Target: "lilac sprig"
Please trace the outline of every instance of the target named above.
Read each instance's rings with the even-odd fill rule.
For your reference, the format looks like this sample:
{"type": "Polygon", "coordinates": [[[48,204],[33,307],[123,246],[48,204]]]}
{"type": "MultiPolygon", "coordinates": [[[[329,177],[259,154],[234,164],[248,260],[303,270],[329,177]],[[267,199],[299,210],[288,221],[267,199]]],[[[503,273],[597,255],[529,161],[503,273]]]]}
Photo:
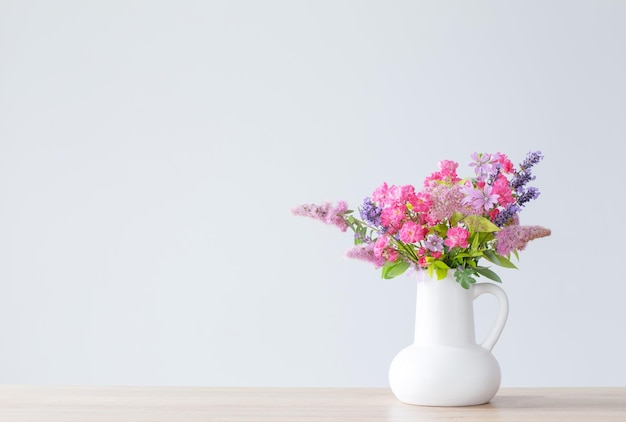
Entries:
{"type": "Polygon", "coordinates": [[[523,192],[523,187],[531,181],[535,180],[535,176],[531,174],[530,169],[526,170],[516,171],[511,182],[511,189],[519,194],[523,192]]]}
{"type": "Polygon", "coordinates": [[[516,201],[520,206],[524,206],[525,204],[531,200],[537,199],[540,193],[538,189],[535,187],[528,187],[527,189],[522,192],[522,194],[517,197],[517,201],[516,201]]]}
{"type": "Polygon", "coordinates": [[[502,227],[509,222],[516,219],[518,214],[521,208],[518,204],[512,204],[504,210],[499,213],[494,220],[494,222],[498,227],[502,227]]]}
{"type": "Polygon", "coordinates": [[[516,193],[516,198],[515,203],[499,214],[493,222],[500,227],[504,226],[512,217],[517,215],[523,206],[528,202],[532,200],[537,199],[540,193],[536,187],[525,187],[529,182],[535,180],[535,176],[531,172],[532,167],[541,161],[544,158],[540,151],[537,151],[528,153],[525,159],[520,165],[520,169],[515,172],[510,184],[511,189],[516,193]]]}
{"type": "Polygon", "coordinates": [[[520,165],[520,170],[515,171],[513,178],[511,182],[511,188],[519,194],[523,194],[523,187],[536,178],[531,171],[532,167],[542,160],[543,156],[539,150],[534,152],[529,152],[526,157],[524,161],[520,165]]]}
{"type": "Polygon", "coordinates": [[[382,209],[376,206],[372,201],[370,197],[366,197],[363,202],[361,208],[359,209],[361,218],[368,224],[371,226],[378,227],[381,225],[381,215],[382,209]]]}
{"type": "Polygon", "coordinates": [[[527,156],[520,166],[522,170],[526,171],[538,163],[544,158],[541,152],[540,151],[537,151],[533,152],[528,152],[527,156]]]}

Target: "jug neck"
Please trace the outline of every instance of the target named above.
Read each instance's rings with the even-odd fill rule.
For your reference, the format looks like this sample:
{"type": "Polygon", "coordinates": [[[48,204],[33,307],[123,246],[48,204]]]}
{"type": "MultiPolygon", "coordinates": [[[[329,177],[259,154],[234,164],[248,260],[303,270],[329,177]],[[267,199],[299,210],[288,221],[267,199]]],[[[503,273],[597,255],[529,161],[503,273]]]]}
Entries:
{"type": "Polygon", "coordinates": [[[418,273],[416,307],[415,335],[414,340],[416,344],[433,344],[449,346],[476,345],[475,337],[473,303],[474,297],[471,289],[465,289],[458,284],[454,277],[454,270],[450,270],[447,277],[441,280],[429,277],[425,271],[418,273]]]}

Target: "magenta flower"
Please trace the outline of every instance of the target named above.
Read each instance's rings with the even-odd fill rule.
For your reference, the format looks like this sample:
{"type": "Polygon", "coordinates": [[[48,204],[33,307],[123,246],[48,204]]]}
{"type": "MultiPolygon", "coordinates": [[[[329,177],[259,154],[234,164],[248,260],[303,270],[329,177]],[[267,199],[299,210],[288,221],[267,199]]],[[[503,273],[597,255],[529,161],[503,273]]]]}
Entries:
{"type": "Polygon", "coordinates": [[[450,160],[441,160],[438,164],[440,170],[431,174],[431,175],[424,180],[424,187],[431,187],[436,185],[440,183],[444,183],[450,185],[461,181],[456,172],[457,166],[458,168],[458,163],[450,160]]]}
{"type": "Polygon", "coordinates": [[[373,249],[374,256],[378,258],[382,257],[384,251],[387,247],[389,243],[389,237],[386,235],[381,235],[381,236],[377,238],[374,244],[373,249]]]}
{"type": "Polygon", "coordinates": [[[462,227],[455,227],[451,228],[447,231],[446,238],[444,244],[450,247],[457,247],[466,248],[470,245],[468,243],[469,231],[462,227]]]}
{"type": "Polygon", "coordinates": [[[514,168],[513,164],[508,158],[506,155],[498,152],[495,155],[496,160],[499,166],[500,171],[507,174],[512,172],[514,168]]]}
{"type": "Polygon", "coordinates": [[[396,260],[398,256],[398,251],[392,247],[389,246],[391,242],[387,235],[382,235],[378,237],[374,244],[373,253],[376,258],[381,258],[386,260],[392,262],[396,260]]]}
{"type": "Polygon", "coordinates": [[[405,217],[406,206],[394,206],[392,207],[384,208],[381,213],[381,226],[388,228],[393,232],[397,231],[405,217]]]}
{"type": "Polygon", "coordinates": [[[431,198],[429,193],[425,192],[420,192],[409,197],[409,201],[413,208],[413,212],[428,212],[432,204],[431,198]]]}
{"type": "Polygon", "coordinates": [[[420,225],[412,221],[406,221],[400,229],[398,234],[401,241],[407,243],[416,243],[424,239],[427,230],[420,225]]]}
{"type": "Polygon", "coordinates": [[[447,177],[454,179],[458,178],[457,177],[456,170],[458,167],[458,163],[455,162],[451,160],[443,160],[438,163],[441,173],[442,176],[447,177]]]}
{"type": "Polygon", "coordinates": [[[507,207],[515,202],[509,183],[508,179],[503,175],[505,174],[500,174],[496,180],[493,184],[492,189],[492,193],[498,195],[498,201],[500,206],[507,207]]]}
{"type": "Polygon", "coordinates": [[[389,195],[389,188],[387,183],[383,182],[380,186],[375,189],[372,194],[372,200],[374,203],[378,203],[381,207],[386,203],[387,198],[389,195]]]}

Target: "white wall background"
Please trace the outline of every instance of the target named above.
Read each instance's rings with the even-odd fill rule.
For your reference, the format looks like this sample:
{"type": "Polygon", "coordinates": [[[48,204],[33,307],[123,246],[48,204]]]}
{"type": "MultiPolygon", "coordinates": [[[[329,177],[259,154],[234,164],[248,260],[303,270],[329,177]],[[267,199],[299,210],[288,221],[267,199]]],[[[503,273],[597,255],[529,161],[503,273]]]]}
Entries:
{"type": "MultiPolygon", "coordinates": [[[[626,2],[622,1],[178,1],[0,1],[0,383],[249,386],[386,386],[388,365],[395,354],[412,340],[415,280],[405,277],[385,282],[369,265],[342,257],[351,244],[350,236],[318,222],[291,216],[289,210],[298,203],[345,199],[354,207],[381,182],[420,185],[442,158],[460,161],[464,170],[472,151],[505,152],[517,163],[531,150],[542,150],[546,158],[535,171],[542,196],[523,211],[522,223],[550,226],[553,236],[533,242],[521,256],[520,271],[500,271],[511,303],[510,319],[494,352],[502,368],[504,386],[626,385],[624,230],[622,205],[626,103],[626,2]]],[[[493,302],[481,298],[477,303],[479,334],[493,314],[493,302]]]]}

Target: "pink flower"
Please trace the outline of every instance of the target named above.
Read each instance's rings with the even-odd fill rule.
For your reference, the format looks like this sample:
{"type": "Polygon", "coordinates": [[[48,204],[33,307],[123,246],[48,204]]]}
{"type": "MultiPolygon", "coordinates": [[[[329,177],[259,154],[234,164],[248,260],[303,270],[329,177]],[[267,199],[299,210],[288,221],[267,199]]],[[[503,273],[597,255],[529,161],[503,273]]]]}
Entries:
{"type": "Polygon", "coordinates": [[[373,251],[374,257],[384,259],[392,262],[396,260],[398,256],[398,251],[395,249],[389,246],[390,240],[387,235],[382,235],[376,239],[374,244],[373,251]]]}
{"type": "Polygon", "coordinates": [[[457,177],[456,170],[458,167],[458,163],[455,162],[451,160],[443,160],[438,163],[439,167],[443,176],[450,176],[457,177]]]}
{"type": "Polygon", "coordinates": [[[346,201],[339,201],[336,206],[332,206],[332,203],[326,202],[320,205],[314,204],[303,204],[293,209],[292,210],[292,214],[296,215],[309,217],[337,227],[343,232],[345,232],[349,226],[345,219],[345,214],[348,208],[346,201]]]}
{"type": "Polygon", "coordinates": [[[374,191],[372,195],[372,201],[379,204],[380,207],[390,207],[403,206],[410,202],[414,201],[415,193],[415,188],[411,185],[398,186],[394,185],[390,186],[385,182],[374,191]]]}
{"type": "Polygon", "coordinates": [[[386,201],[389,194],[389,188],[386,182],[382,182],[384,183],[377,188],[376,188],[372,194],[372,201],[376,203],[379,203],[381,206],[384,205],[386,201]]]}
{"type": "Polygon", "coordinates": [[[374,252],[374,245],[371,243],[364,243],[355,246],[345,253],[348,258],[357,259],[372,263],[376,268],[379,268],[385,263],[386,259],[381,256],[377,256],[374,252]]]}
{"type": "Polygon", "coordinates": [[[500,174],[497,179],[494,183],[492,187],[492,193],[499,195],[498,201],[501,206],[506,207],[514,203],[515,201],[512,194],[508,179],[502,174],[500,174]]]}
{"type": "Polygon", "coordinates": [[[401,202],[405,204],[411,200],[415,195],[415,190],[414,186],[410,185],[405,185],[400,188],[400,195],[399,202],[401,202]]]}
{"type": "Polygon", "coordinates": [[[519,251],[524,250],[528,242],[535,239],[548,236],[551,234],[551,230],[540,226],[530,226],[510,225],[505,227],[494,235],[497,239],[496,250],[497,253],[504,256],[508,256],[511,252],[517,250],[519,251]]]}
{"type": "Polygon", "coordinates": [[[448,184],[452,184],[457,183],[460,179],[455,171],[458,167],[458,163],[450,160],[441,160],[438,164],[440,171],[434,172],[428,177],[425,179],[424,184],[425,187],[434,186],[438,184],[438,182],[443,182],[448,184]]]}
{"type": "Polygon", "coordinates": [[[395,206],[400,204],[403,202],[402,199],[402,190],[399,186],[393,185],[388,189],[388,195],[385,202],[385,205],[391,206],[395,206]]]}
{"type": "Polygon", "coordinates": [[[386,259],[391,262],[393,262],[397,260],[398,256],[398,251],[390,248],[385,251],[386,253],[386,259]]]}
{"type": "Polygon", "coordinates": [[[383,257],[383,252],[388,245],[389,244],[389,240],[388,236],[384,235],[377,237],[373,249],[374,256],[378,258],[383,257]]]}
{"type": "Polygon", "coordinates": [[[430,225],[435,225],[442,221],[450,218],[455,211],[458,211],[464,214],[469,211],[468,207],[462,204],[462,202],[465,196],[461,191],[461,186],[457,184],[452,186],[442,185],[438,185],[432,188],[429,196],[432,202],[431,206],[428,212],[429,221],[430,225]]]}
{"type": "Polygon", "coordinates": [[[424,239],[427,230],[413,221],[406,221],[401,228],[398,233],[401,241],[405,243],[415,243],[420,241],[424,239]]]}
{"type": "Polygon", "coordinates": [[[503,173],[510,173],[513,171],[514,167],[513,163],[510,161],[506,155],[498,152],[495,155],[497,161],[500,165],[500,171],[503,173]]]}
{"type": "Polygon", "coordinates": [[[383,209],[381,213],[381,225],[389,229],[393,233],[395,233],[401,225],[405,217],[406,206],[394,206],[383,209]]]}
{"type": "Polygon", "coordinates": [[[430,207],[432,206],[432,202],[429,193],[425,192],[419,192],[411,197],[410,203],[413,207],[413,211],[420,213],[424,213],[429,211],[430,207]]]}
{"type": "Polygon", "coordinates": [[[426,177],[424,181],[424,187],[436,186],[438,181],[444,180],[443,179],[443,175],[439,172],[433,172],[430,176],[426,177]]]}
{"type": "Polygon", "coordinates": [[[459,226],[448,229],[447,233],[447,237],[444,244],[450,247],[457,247],[466,248],[469,246],[468,241],[469,231],[459,226]]]}

